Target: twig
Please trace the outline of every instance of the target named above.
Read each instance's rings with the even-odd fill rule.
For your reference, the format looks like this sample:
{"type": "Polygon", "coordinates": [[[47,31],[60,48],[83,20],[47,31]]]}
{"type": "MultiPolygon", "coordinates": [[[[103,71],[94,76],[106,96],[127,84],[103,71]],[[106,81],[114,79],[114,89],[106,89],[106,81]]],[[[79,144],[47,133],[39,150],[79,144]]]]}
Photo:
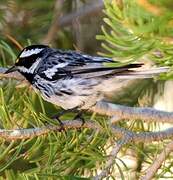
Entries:
{"type": "Polygon", "coordinates": [[[47,44],[51,43],[55,37],[55,35],[58,31],[60,29],[65,26],[67,26],[73,23],[76,19],[81,20],[85,19],[85,17],[88,17],[96,14],[99,12],[100,12],[104,5],[103,0],[96,0],[98,1],[91,5],[86,5],[78,10],[74,12],[70,13],[67,15],[61,16],[60,12],[61,12],[62,7],[64,3],[64,0],[57,0],[56,2],[55,9],[55,13],[54,17],[52,21],[52,23],[46,36],[42,42],[42,43],[47,44]]]}
{"type": "Polygon", "coordinates": [[[11,78],[21,81],[26,80],[24,78],[20,73],[16,72],[11,73],[7,74],[4,74],[4,72],[9,68],[4,68],[0,67],[0,78],[11,78]]]}
{"type": "Polygon", "coordinates": [[[104,6],[103,0],[97,0],[94,4],[90,5],[86,5],[75,12],[73,12],[65,16],[61,17],[57,20],[60,27],[66,26],[72,23],[77,19],[81,20],[85,18],[86,17],[88,17],[96,14],[101,11],[104,6]]]}
{"type": "Polygon", "coordinates": [[[6,33],[4,34],[16,47],[20,50],[24,49],[23,48],[23,46],[11,35],[6,33]]]}
{"type": "Polygon", "coordinates": [[[173,141],[170,142],[170,143],[166,145],[166,146],[163,150],[159,155],[156,160],[154,160],[153,164],[147,169],[144,176],[140,178],[142,179],[140,180],[149,180],[153,178],[151,177],[155,177],[154,176],[159,168],[160,168],[162,164],[173,150],[173,141]]]}
{"type": "Polygon", "coordinates": [[[61,15],[62,10],[65,0],[57,0],[55,1],[54,16],[52,20],[51,25],[46,36],[42,42],[44,44],[49,44],[54,39],[56,34],[59,29],[59,24],[57,20],[61,15]]]}
{"type": "Polygon", "coordinates": [[[110,116],[116,116],[119,118],[124,119],[135,120],[139,119],[148,122],[162,122],[173,123],[173,112],[167,112],[158,110],[151,108],[133,107],[129,107],[121,105],[113,104],[101,101],[97,103],[96,106],[91,109],[93,111],[100,114],[110,116]]]}
{"type": "MultiPolygon", "coordinates": [[[[0,129],[0,137],[5,139],[8,140],[26,139],[35,137],[40,136],[46,134],[47,134],[52,131],[61,131],[62,129],[62,127],[58,125],[57,126],[53,125],[50,125],[46,126],[38,128],[39,127],[35,128],[21,129],[8,130],[4,129],[0,129]]],[[[63,126],[66,130],[70,129],[87,128],[101,131],[102,130],[101,126],[100,126],[92,121],[87,121],[83,126],[82,123],[80,120],[65,120],[67,121],[63,121],[63,126]]]]}
{"type": "Polygon", "coordinates": [[[112,126],[111,130],[113,135],[120,138],[124,138],[122,137],[129,135],[127,136],[131,137],[132,141],[136,143],[143,142],[143,143],[147,143],[151,142],[156,141],[167,139],[169,139],[173,137],[173,128],[167,128],[166,130],[155,132],[144,132],[136,133],[121,127],[116,126],[112,126]]]}
{"type": "MultiPolygon", "coordinates": [[[[162,140],[166,139],[171,138],[173,137],[173,128],[169,128],[165,130],[156,132],[146,132],[136,133],[121,127],[115,126],[111,126],[110,129],[112,133],[112,135],[117,137],[118,138],[123,138],[128,137],[132,139],[130,140],[136,143],[142,142],[146,143],[149,142],[162,140]]],[[[11,139],[15,140],[20,139],[26,139],[35,137],[47,134],[52,131],[61,131],[62,128],[58,125],[57,126],[53,125],[49,125],[47,126],[46,126],[38,128],[20,129],[8,130],[4,129],[0,129],[0,137],[5,139],[7,140],[11,140],[11,139]]],[[[101,133],[105,133],[104,129],[98,124],[96,122],[88,120],[83,126],[82,123],[80,120],[65,120],[64,122],[63,120],[64,127],[67,131],[69,129],[86,128],[96,130],[97,130],[101,133]]]]}
{"type": "Polygon", "coordinates": [[[119,141],[115,143],[106,163],[104,170],[102,170],[100,174],[92,178],[95,180],[102,180],[103,178],[108,176],[110,168],[112,167],[116,159],[118,153],[122,147],[122,146],[131,141],[130,135],[129,137],[128,135],[126,136],[121,140],[119,140],[119,141]]]}

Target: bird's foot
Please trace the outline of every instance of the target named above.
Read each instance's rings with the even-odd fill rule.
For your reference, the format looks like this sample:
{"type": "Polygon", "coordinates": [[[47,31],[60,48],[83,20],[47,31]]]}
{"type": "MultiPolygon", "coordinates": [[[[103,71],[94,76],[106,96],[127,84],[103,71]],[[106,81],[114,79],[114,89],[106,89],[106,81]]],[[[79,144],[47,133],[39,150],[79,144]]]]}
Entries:
{"type": "Polygon", "coordinates": [[[62,111],[57,114],[56,113],[53,117],[52,115],[52,119],[54,119],[58,121],[60,126],[60,131],[65,131],[64,125],[62,121],[61,122],[60,117],[67,113],[76,111],[76,108],[71,109],[63,110],[62,111]]]}
{"type": "Polygon", "coordinates": [[[59,119],[55,119],[58,120],[60,126],[59,131],[62,132],[60,131],[65,131],[66,132],[64,125],[64,123],[59,119]]]}
{"type": "Polygon", "coordinates": [[[59,131],[62,132],[60,131],[65,131],[64,124],[60,119],[60,116],[62,115],[55,115],[51,117],[53,118],[51,119],[54,119],[58,121],[60,126],[60,127],[59,131]]]}
{"type": "Polygon", "coordinates": [[[78,119],[82,122],[81,127],[84,126],[85,122],[85,120],[83,116],[82,117],[83,113],[84,112],[79,112],[74,118],[73,120],[78,119]]]}

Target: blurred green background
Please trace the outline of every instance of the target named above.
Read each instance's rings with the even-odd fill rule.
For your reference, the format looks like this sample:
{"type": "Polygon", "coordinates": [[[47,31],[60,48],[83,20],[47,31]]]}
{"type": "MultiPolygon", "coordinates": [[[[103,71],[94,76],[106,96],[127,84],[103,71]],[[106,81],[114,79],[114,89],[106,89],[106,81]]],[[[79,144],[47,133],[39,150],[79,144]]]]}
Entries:
{"type": "Polygon", "coordinates": [[[1,38],[5,40],[10,44],[12,44],[9,40],[8,42],[6,35],[10,35],[14,38],[24,46],[29,42],[33,43],[46,43],[58,48],[76,49],[87,52],[91,53],[95,53],[99,48],[99,44],[95,38],[96,34],[100,33],[100,26],[102,23],[103,12],[102,11],[103,5],[103,1],[81,0],[75,0],[71,1],[65,0],[50,0],[52,1],[40,0],[36,1],[32,0],[27,1],[17,0],[1,0],[0,5],[0,24],[1,38]]]}

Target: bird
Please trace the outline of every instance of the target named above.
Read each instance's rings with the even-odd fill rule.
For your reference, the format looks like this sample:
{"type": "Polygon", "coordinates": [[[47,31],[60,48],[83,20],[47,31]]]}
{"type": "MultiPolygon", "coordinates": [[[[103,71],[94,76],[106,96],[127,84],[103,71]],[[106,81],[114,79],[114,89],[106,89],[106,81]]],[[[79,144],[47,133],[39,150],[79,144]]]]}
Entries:
{"type": "Polygon", "coordinates": [[[14,65],[8,69],[5,73],[9,73],[17,71],[31,84],[33,88],[37,93],[41,93],[42,97],[47,101],[51,103],[61,107],[66,111],[75,110],[79,111],[87,110],[95,106],[98,101],[104,99],[105,94],[113,91],[121,87],[122,84],[126,83],[126,81],[130,79],[145,78],[150,78],[158,74],[169,71],[167,67],[160,67],[148,69],[140,69],[143,67],[143,63],[134,63],[117,66],[117,62],[110,58],[98,56],[93,56],[89,55],[79,52],[71,50],[65,50],[52,48],[46,45],[37,44],[39,45],[31,45],[26,47],[20,52],[14,65]]]}

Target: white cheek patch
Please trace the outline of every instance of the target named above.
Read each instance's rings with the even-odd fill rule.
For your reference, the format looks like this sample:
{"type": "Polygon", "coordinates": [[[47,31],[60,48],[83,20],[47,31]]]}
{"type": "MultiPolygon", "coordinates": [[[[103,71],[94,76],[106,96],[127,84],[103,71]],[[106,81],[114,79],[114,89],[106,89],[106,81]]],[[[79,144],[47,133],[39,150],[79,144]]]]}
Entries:
{"type": "Polygon", "coordinates": [[[35,48],[37,49],[25,50],[21,53],[20,58],[28,57],[33,55],[36,54],[40,53],[43,49],[44,48],[35,48]]]}
{"type": "Polygon", "coordinates": [[[51,79],[52,79],[52,78],[58,70],[56,69],[58,68],[62,68],[68,65],[68,63],[61,63],[57,65],[56,65],[53,67],[48,69],[44,72],[47,77],[51,79]]]}
{"type": "Polygon", "coordinates": [[[39,62],[40,64],[41,58],[38,58],[32,65],[29,69],[29,70],[32,74],[38,66],[39,62]]]}
{"type": "Polygon", "coordinates": [[[18,67],[19,71],[22,72],[27,73],[25,72],[29,73],[29,69],[28,69],[23,66],[18,67]]]}

